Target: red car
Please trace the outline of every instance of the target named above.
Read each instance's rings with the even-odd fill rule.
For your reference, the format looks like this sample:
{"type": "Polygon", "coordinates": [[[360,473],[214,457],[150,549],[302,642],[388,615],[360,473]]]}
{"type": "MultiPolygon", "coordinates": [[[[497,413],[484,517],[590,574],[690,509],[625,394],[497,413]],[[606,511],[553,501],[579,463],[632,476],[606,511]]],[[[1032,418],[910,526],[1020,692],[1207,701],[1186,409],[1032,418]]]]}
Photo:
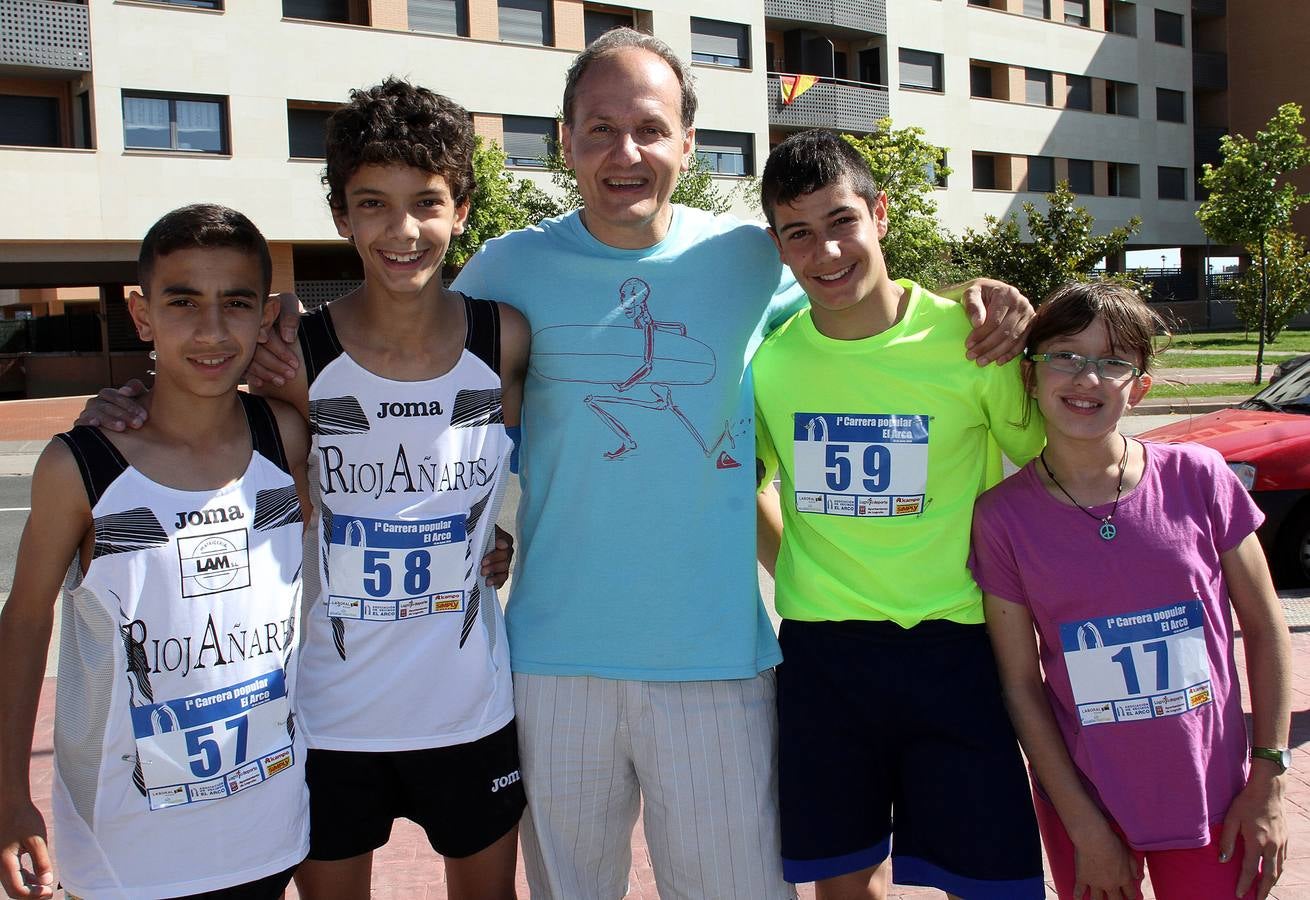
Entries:
{"type": "Polygon", "coordinates": [[[1267,517],[1259,535],[1277,584],[1284,588],[1310,586],[1310,365],[1301,365],[1238,406],[1150,430],[1139,436],[1162,442],[1198,441],[1219,451],[1267,517]]]}

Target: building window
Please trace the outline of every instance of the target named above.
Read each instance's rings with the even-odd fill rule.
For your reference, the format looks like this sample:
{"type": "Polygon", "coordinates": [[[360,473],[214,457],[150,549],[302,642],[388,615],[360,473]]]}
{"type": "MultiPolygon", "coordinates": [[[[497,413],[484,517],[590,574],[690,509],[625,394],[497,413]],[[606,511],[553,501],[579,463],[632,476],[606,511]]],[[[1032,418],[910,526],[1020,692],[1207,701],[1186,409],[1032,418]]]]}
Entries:
{"type": "Polygon", "coordinates": [[[1064,23],[1072,25],[1087,27],[1089,23],[1087,6],[1089,0],[1064,0],[1064,23]]]}
{"type": "Polygon", "coordinates": [[[553,35],[550,12],[551,0],[498,0],[498,13],[499,37],[501,41],[546,46],[553,45],[553,35]]]}
{"type": "Polygon", "coordinates": [[[226,98],[176,94],[153,94],[123,91],[124,144],[127,149],[159,149],[224,154],[228,152],[226,98]]]}
{"type": "Polygon", "coordinates": [[[753,175],[752,134],[745,133],[705,130],[698,129],[696,133],[696,154],[699,161],[711,172],[718,175],[741,176],[753,175]]]}
{"type": "Polygon", "coordinates": [[[1180,123],[1185,122],[1185,92],[1161,88],[1157,88],[1157,120],[1180,123]]]}
{"type": "Polygon", "coordinates": [[[1106,31],[1128,36],[1136,36],[1137,32],[1136,19],[1137,12],[1135,3],[1122,0],[1106,0],[1106,31]]]}
{"type": "Polygon", "coordinates": [[[351,23],[349,0],[282,0],[283,17],[287,18],[344,23],[351,23]]]}
{"type": "Polygon", "coordinates": [[[1089,195],[1094,194],[1094,165],[1092,160],[1078,159],[1068,159],[1068,181],[1070,189],[1074,194],[1089,195]]]}
{"type": "Polygon", "coordinates": [[[408,0],[407,6],[408,18],[408,26],[411,31],[418,32],[465,36],[469,35],[467,8],[466,0],[408,0]]]}
{"type": "Polygon", "coordinates": [[[1157,42],[1180,46],[1184,46],[1184,36],[1183,32],[1184,18],[1181,14],[1155,9],[1155,36],[1157,42]]]}
{"type": "Polygon", "coordinates": [[[1066,108],[1080,110],[1092,110],[1092,97],[1091,80],[1088,76],[1074,75],[1065,75],[1067,87],[1065,102],[1066,108]]]}
{"type": "Polygon", "coordinates": [[[1107,192],[1110,196],[1135,198],[1140,196],[1140,177],[1138,164],[1108,163],[1108,172],[1107,192]]]}
{"type": "Polygon", "coordinates": [[[1031,192],[1048,192],[1053,191],[1055,186],[1054,171],[1054,158],[1046,156],[1028,156],[1028,167],[1027,190],[1031,192]]]}
{"type": "Polygon", "coordinates": [[[324,159],[326,155],[326,124],[335,107],[329,105],[301,104],[292,100],[288,106],[287,114],[288,120],[289,154],[291,158],[314,159],[324,159]]]}
{"type": "Polygon", "coordinates": [[[942,54],[902,48],[899,51],[899,79],[901,88],[918,89],[939,92],[943,91],[942,54]]]}
{"type": "Polygon", "coordinates": [[[1052,106],[1052,76],[1051,72],[1035,69],[1025,69],[1025,102],[1029,104],[1048,106],[1052,106]]]}
{"type": "Polygon", "coordinates": [[[741,68],[750,68],[749,46],[749,28],[743,24],[696,18],[691,18],[691,61],[741,68]]]}
{"type": "Polygon", "coordinates": [[[1024,0],[1023,5],[1023,15],[1035,18],[1046,19],[1050,19],[1050,0],[1024,0]]]}
{"type": "Polygon", "coordinates": [[[544,168],[546,158],[556,139],[556,120],[548,117],[504,116],[503,121],[504,142],[503,146],[506,156],[506,165],[513,166],[544,168]]]}
{"type": "Polygon", "coordinates": [[[945,151],[942,151],[940,160],[936,163],[931,162],[925,163],[923,169],[925,179],[936,187],[944,188],[948,186],[948,177],[944,172],[949,168],[945,151]]]}
{"type": "Polygon", "coordinates": [[[1181,200],[1186,200],[1186,170],[1182,168],[1161,166],[1158,170],[1158,199],[1181,200]]]}
{"type": "Polygon", "coordinates": [[[977,190],[991,190],[996,188],[996,159],[992,154],[973,153],[972,166],[973,188],[977,190]]]}
{"type": "Polygon", "coordinates": [[[39,147],[57,147],[61,146],[60,133],[60,111],[58,99],[54,97],[0,95],[0,145],[39,147]]]}
{"type": "Polygon", "coordinates": [[[1113,81],[1106,81],[1106,111],[1110,114],[1136,117],[1138,115],[1137,86],[1133,84],[1113,81]]]}
{"type": "Polygon", "coordinates": [[[632,27],[634,23],[632,12],[616,12],[600,10],[584,9],[584,31],[586,44],[589,45],[602,35],[610,30],[620,27],[632,27]]]}
{"type": "Polygon", "coordinates": [[[979,98],[993,98],[993,67],[985,64],[970,64],[970,92],[972,97],[979,98]]]}
{"type": "Polygon", "coordinates": [[[223,10],[224,7],[223,0],[152,0],[152,2],[185,7],[215,10],[223,10]]]}

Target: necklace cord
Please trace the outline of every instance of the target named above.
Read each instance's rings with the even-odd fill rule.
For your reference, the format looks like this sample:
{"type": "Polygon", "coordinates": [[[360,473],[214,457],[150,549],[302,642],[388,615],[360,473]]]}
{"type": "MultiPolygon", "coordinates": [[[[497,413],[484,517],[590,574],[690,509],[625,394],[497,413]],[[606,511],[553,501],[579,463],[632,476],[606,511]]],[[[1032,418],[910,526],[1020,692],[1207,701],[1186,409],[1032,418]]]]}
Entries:
{"type": "Polygon", "coordinates": [[[1051,470],[1045,458],[1045,448],[1039,453],[1039,458],[1046,473],[1053,483],[1070,501],[1076,508],[1095,520],[1100,521],[1103,525],[1111,522],[1119,504],[1123,489],[1128,451],[1128,437],[1121,435],[1124,443],[1124,447],[1118,469],[1118,483],[1115,500],[1111,512],[1105,517],[1099,517],[1090,512],[1090,508],[1082,506],[1062,485],[1051,470]]]}

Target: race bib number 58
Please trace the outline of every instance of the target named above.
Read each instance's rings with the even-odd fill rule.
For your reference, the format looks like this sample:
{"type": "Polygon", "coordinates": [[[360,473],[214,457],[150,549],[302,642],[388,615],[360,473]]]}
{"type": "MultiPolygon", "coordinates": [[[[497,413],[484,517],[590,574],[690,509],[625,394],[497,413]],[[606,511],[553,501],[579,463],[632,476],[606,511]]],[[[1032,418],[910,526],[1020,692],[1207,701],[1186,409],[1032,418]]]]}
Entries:
{"type": "Polygon", "coordinates": [[[1081,724],[1087,726],[1179,715],[1213,701],[1202,604],[1198,599],[1137,612],[1065,623],[1060,626],[1062,649],[1081,724]]]}
{"type": "Polygon", "coordinates": [[[922,514],[925,502],[928,458],[929,417],[924,415],[795,413],[793,455],[796,508],[798,512],[858,517],[889,517],[922,514]]]}
{"type": "Polygon", "coordinates": [[[402,521],[339,516],[333,519],[329,561],[330,581],[328,616],[382,622],[415,619],[437,613],[461,611],[464,603],[463,576],[465,569],[465,516],[461,514],[428,520],[402,521]]]}

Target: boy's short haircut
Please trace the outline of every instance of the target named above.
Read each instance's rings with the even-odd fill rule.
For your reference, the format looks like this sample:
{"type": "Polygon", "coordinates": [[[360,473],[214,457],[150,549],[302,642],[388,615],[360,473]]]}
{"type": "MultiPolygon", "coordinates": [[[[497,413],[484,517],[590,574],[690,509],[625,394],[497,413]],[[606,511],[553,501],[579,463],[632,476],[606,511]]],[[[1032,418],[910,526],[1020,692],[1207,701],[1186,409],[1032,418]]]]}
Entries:
{"type": "Polygon", "coordinates": [[[470,114],[461,106],[443,95],[391,76],[382,83],[368,88],[350,90],[350,100],[329,117],[326,127],[326,168],[321,180],[328,189],[328,203],[336,213],[346,209],[345,186],[349,178],[363,165],[396,165],[416,168],[444,177],[457,205],[470,200],[476,184],[473,168],[474,136],[470,114]]]}
{"type": "Polygon", "coordinates": [[[698,103],[695,91],[694,78],[687,64],[661,39],[628,27],[619,27],[606,32],[590,44],[576,56],[567,73],[563,99],[563,123],[572,128],[577,86],[592,63],[628,48],[642,49],[659,57],[668,65],[678,79],[681,94],[680,105],[681,126],[685,130],[693,127],[698,103]]]}
{"type": "Polygon", "coordinates": [[[871,211],[880,192],[867,162],[853,146],[838,134],[822,129],[811,129],[793,135],[772,150],[767,160],[761,182],[761,204],[771,227],[775,224],[775,211],[777,206],[791,203],[803,196],[844,179],[855,193],[865,200],[871,211]]]}
{"type": "Polygon", "coordinates": [[[250,254],[258,260],[263,282],[263,297],[268,295],[272,280],[272,263],[267,241],[253,222],[240,212],[218,204],[193,204],[168,212],[152,225],[142,242],[138,260],[138,277],[142,290],[148,293],[150,280],[155,263],[160,257],[185,249],[233,249],[250,254]]]}

